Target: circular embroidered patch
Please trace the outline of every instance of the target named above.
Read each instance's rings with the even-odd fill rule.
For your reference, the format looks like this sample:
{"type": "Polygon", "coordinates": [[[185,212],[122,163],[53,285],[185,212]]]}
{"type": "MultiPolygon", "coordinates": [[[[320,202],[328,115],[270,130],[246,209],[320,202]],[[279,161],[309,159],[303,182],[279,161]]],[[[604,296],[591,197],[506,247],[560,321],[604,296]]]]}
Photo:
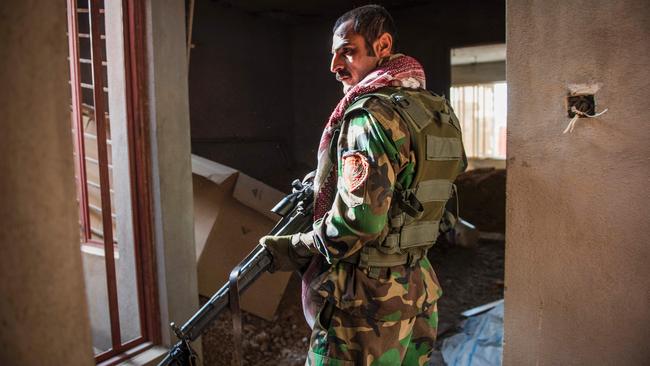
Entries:
{"type": "Polygon", "coordinates": [[[363,185],[367,179],[368,175],[369,165],[366,156],[358,152],[354,152],[343,157],[343,171],[342,173],[345,184],[349,192],[353,192],[363,185]]]}

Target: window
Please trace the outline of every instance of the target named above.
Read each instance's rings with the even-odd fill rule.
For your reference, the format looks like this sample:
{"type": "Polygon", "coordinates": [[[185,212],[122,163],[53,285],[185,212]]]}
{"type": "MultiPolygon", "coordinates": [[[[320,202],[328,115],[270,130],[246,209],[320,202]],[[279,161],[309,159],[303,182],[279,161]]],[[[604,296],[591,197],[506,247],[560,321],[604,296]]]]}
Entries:
{"type": "Polygon", "coordinates": [[[506,156],[507,86],[505,80],[505,44],[469,47],[452,49],[451,53],[452,73],[452,84],[450,92],[450,100],[453,107],[460,120],[463,131],[463,140],[467,154],[470,159],[492,159],[503,160],[506,156]]]}
{"type": "Polygon", "coordinates": [[[506,105],[507,87],[505,82],[455,86],[451,86],[450,99],[454,110],[458,115],[462,126],[464,144],[468,157],[483,159],[505,159],[506,155],[506,105]]]}
{"type": "Polygon", "coordinates": [[[144,109],[144,38],[144,13],[143,2],[135,0],[113,1],[93,0],[67,0],[71,98],[72,132],[75,148],[76,174],[80,220],[80,235],[88,304],[96,363],[114,364],[161,341],[153,259],[152,220],[149,186],[148,133],[144,109]]]}

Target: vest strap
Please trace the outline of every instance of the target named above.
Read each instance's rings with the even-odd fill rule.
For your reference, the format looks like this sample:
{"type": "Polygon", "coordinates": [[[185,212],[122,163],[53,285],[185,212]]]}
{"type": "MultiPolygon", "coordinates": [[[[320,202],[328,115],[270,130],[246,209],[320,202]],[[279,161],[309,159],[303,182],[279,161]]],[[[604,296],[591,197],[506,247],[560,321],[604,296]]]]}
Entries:
{"type": "Polygon", "coordinates": [[[399,245],[400,241],[400,234],[398,233],[388,234],[385,240],[381,245],[381,247],[382,251],[390,254],[399,253],[400,247],[399,245]]]}
{"type": "Polygon", "coordinates": [[[403,212],[398,215],[391,217],[390,218],[390,224],[391,228],[400,228],[405,225],[405,215],[403,212]]]}

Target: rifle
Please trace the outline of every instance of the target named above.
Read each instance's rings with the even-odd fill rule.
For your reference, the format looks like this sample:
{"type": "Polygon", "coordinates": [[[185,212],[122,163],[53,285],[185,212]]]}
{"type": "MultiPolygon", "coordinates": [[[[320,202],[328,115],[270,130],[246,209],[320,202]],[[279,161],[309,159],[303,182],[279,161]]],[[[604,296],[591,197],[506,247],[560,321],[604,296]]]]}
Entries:
{"type": "MultiPolygon", "coordinates": [[[[197,356],[190,346],[190,342],[195,341],[230,303],[231,284],[232,280],[225,284],[184,324],[179,329],[173,321],[170,325],[179,341],[170,350],[165,358],[157,366],[192,366],[196,365],[197,356]]],[[[288,235],[303,232],[311,226],[312,222],[313,200],[313,187],[311,182],[296,180],[292,184],[292,193],[283,198],[271,211],[279,215],[281,218],[268,235],[288,235]]],[[[264,272],[268,269],[272,261],[271,255],[265,248],[258,244],[248,256],[231,272],[231,277],[236,274],[236,284],[240,292],[244,291],[264,272]]]]}

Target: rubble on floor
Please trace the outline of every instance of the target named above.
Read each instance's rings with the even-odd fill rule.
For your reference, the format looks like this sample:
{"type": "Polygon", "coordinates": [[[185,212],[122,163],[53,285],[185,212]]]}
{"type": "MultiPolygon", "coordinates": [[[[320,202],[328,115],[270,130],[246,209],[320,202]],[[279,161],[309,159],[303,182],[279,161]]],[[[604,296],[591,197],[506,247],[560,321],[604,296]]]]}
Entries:
{"type": "MultiPolygon", "coordinates": [[[[300,296],[300,278],[294,274],[290,279],[275,316],[271,322],[246,312],[242,312],[243,333],[242,338],[243,365],[267,365],[290,366],[304,365],[308,348],[310,332],[309,328],[303,317],[300,296]]],[[[212,366],[231,365],[233,344],[231,339],[232,327],[230,312],[226,310],[202,337],[203,355],[203,366],[212,366]]]]}
{"type": "MultiPolygon", "coordinates": [[[[474,224],[483,232],[496,233],[480,237],[478,246],[471,248],[454,246],[442,240],[430,250],[428,255],[443,290],[443,295],[438,303],[439,313],[439,336],[430,365],[437,366],[445,365],[440,354],[444,340],[462,331],[459,325],[463,318],[461,314],[465,310],[503,298],[504,259],[505,201],[505,170],[481,169],[464,173],[457,180],[460,196],[462,217],[474,224]]],[[[308,347],[310,331],[303,317],[300,301],[300,280],[297,275],[292,275],[274,318],[268,321],[243,311],[244,365],[281,365],[285,366],[304,365],[308,347]]],[[[202,338],[204,366],[230,365],[232,345],[231,337],[232,329],[230,314],[226,310],[202,338]]]]}
{"type": "Polygon", "coordinates": [[[455,183],[458,189],[460,208],[460,216],[474,225],[482,232],[492,232],[505,233],[505,196],[506,170],[502,169],[488,168],[482,168],[465,172],[458,176],[455,183]]]}

